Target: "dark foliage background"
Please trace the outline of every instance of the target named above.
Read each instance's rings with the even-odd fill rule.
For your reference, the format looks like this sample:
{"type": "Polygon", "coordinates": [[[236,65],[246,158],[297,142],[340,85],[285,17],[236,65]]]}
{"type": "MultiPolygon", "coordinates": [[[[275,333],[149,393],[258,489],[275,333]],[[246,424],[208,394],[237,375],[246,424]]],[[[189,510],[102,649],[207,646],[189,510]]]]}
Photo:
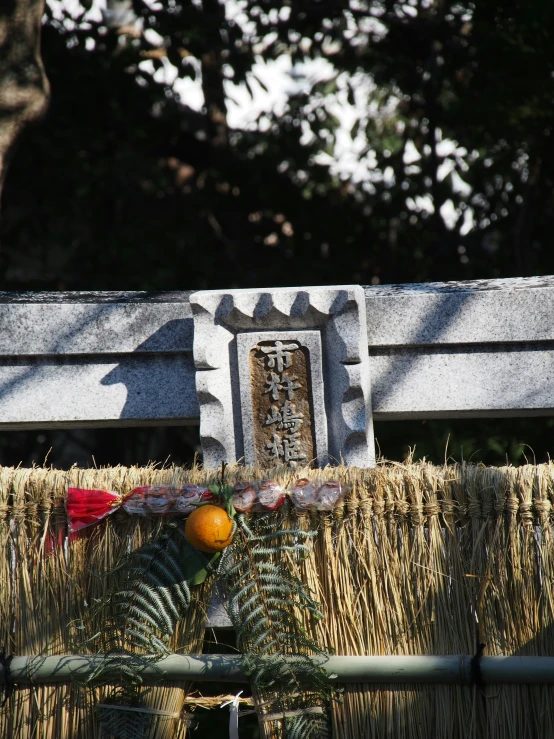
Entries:
{"type": "MultiPolygon", "coordinates": [[[[53,92],[48,116],[21,141],[5,185],[0,223],[0,288],[4,290],[157,290],[351,283],[370,284],[553,274],[553,145],[554,5],[540,0],[471,3],[448,0],[354,0],[350,2],[243,0],[242,24],[215,0],[188,2],[165,0],[154,5],[133,0],[130,29],[109,28],[109,12],[102,21],[91,21],[84,5],[80,16],[62,19],[49,8],[44,19],[42,53],[53,92]],[[256,58],[273,59],[291,54],[297,84],[284,115],[267,114],[247,131],[228,127],[225,79],[257,87],[253,69],[256,58]],[[375,159],[370,179],[337,174],[320,156],[333,152],[339,124],[332,102],[337,97],[357,106],[351,136],[363,142],[358,157],[375,159]],[[156,70],[169,60],[182,74],[195,75],[200,67],[205,107],[197,112],[141,67],[148,58],[156,70]],[[331,62],[337,73],[319,82],[304,75],[302,63],[319,58],[331,62]],[[439,142],[456,141],[456,152],[446,156],[439,142]],[[439,210],[446,204],[454,215],[448,228],[439,210]],[[360,81],[369,74],[376,86],[367,93],[360,81]],[[149,43],[148,29],[158,32],[160,42],[149,43]]],[[[410,448],[439,462],[447,454],[491,463],[522,462],[525,454],[543,461],[553,446],[553,419],[442,421],[378,424],[376,431],[383,456],[401,460],[410,448]]],[[[194,428],[15,432],[0,434],[0,463],[42,463],[50,448],[49,461],[56,465],[190,461],[198,449],[194,428]]]]}

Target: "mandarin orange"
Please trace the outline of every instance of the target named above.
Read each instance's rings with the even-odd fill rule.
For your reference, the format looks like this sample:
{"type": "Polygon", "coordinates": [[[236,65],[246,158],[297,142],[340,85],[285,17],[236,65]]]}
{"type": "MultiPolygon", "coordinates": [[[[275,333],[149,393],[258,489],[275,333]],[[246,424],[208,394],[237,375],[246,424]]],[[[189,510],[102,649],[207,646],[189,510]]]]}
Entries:
{"type": "Polygon", "coordinates": [[[231,543],[232,538],[233,523],[224,509],[214,505],[204,505],[199,507],[190,514],[185,525],[185,534],[190,544],[201,551],[211,553],[221,551],[231,543]]]}

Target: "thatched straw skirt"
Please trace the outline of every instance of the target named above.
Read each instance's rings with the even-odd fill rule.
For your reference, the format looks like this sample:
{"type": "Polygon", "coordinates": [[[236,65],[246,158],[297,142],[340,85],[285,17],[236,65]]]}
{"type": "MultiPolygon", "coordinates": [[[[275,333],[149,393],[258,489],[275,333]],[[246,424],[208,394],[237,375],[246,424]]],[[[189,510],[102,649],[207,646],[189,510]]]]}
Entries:
{"type": "MultiPolygon", "coordinates": [[[[554,559],[552,519],[554,465],[490,468],[469,465],[437,467],[423,463],[410,465],[382,465],[375,470],[329,469],[322,473],[328,478],[338,477],[351,488],[344,503],[332,514],[290,512],[291,524],[318,529],[312,556],[299,565],[291,562],[322,604],[326,617],[322,622],[307,625],[322,643],[331,645],[338,655],[474,654],[482,641],[487,654],[554,656],[554,559]]],[[[98,487],[125,493],[138,485],[192,482],[208,484],[216,477],[201,470],[121,468],[61,471],[0,468],[0,650],[17,655],[72,654],[79,643],[78,625],[93,601],[107,593],[105,573],[128,551],[146,540],[157,523],[119,511],[74,539],[68,538],[63,501],[68,484],[87,488],[98,487]]],[[[435,739],[463,737],[512,738],[548,737],[554,725],[554,686],[388,686],[348,685],[333,712],[333,736],[347,739],[381,737],[435,739]]],[[[103,689],[61,684],[15,688],[0,712],[0,736],[21,739],[98,739],[96,704],[103,701],[103,689]]],[[[182,684],[153,688],[148,705],[167,714],[152,721],[152,738],[184,737],[187,724],[178,718],[190,685],[182,684]]],[[[210,588],[206,585],[197,588],[192,606],[173,638],[171,649],[183,653],[200,652],[210,588]]],[[[264,476],[261,471],[233,468],[228,472],[231,480],[246,476],[264,476]]],[[[293,476],[289,470],[273,470],[271,476],[288,485],[293,476]]]]}

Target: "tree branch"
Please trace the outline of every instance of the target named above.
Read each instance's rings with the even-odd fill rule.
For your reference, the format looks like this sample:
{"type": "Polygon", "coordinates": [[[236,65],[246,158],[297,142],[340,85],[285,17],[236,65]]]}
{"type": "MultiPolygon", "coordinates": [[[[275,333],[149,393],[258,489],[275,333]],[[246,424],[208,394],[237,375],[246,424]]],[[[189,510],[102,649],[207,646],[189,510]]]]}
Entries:
{"type": "Polygon", "coordinates": [[[202,84],[209,124],[211,129],[211,142],[214,147],[225,147],[228,139],[227,122],[227,113],[222,70],[223,61],[222,56],[223,45],[221,37],[221,29],[225,24],[225,7],[217,0],[204,0],[203,5],[204,13],[207,20],[207,32],[210,46],[201,54],[202,70],[202,84]]]}

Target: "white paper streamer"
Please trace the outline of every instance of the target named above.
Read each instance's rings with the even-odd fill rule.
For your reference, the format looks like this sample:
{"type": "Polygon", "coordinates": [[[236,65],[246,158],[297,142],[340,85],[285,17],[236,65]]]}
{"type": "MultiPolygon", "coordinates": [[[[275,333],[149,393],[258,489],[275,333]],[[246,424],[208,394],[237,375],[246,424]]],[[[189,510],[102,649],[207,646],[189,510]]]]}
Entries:
{"type": "Polygon", "coordinates": [[[238,721],[239,699],[243,692],[241,690],[234,698],[229,701],[222,703],[220,707],[229,706],[230,713],[229,722],[229,739],[239,739],[238,725],[238,721]]]}

